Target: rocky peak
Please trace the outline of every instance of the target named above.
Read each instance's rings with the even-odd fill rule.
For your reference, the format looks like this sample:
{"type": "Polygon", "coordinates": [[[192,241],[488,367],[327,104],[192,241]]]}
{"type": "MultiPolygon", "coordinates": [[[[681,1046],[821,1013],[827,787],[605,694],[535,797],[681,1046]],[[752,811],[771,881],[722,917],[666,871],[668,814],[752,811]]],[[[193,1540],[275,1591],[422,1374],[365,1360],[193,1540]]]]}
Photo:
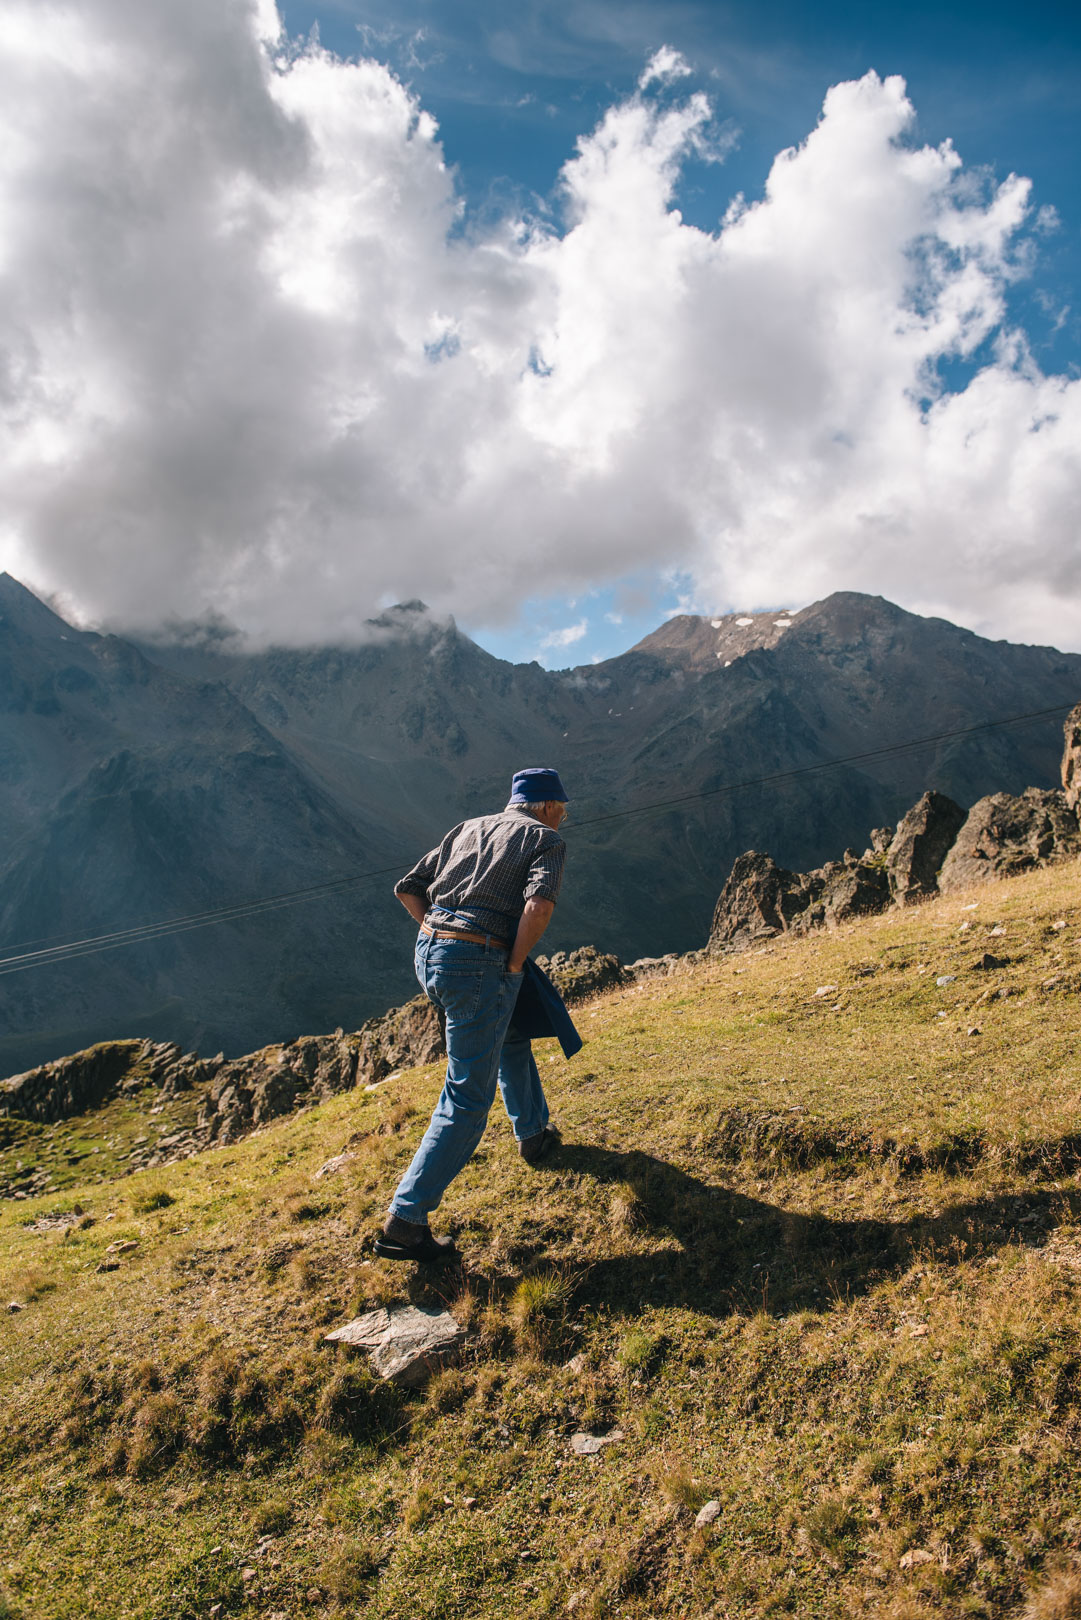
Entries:
{"type": "Polygon", "coordinates": [[[771,610],[767,612],[735,612],[717,617],[676,615],[637,644],[631,651],[651,653],[687,669],[700,673],[728,667],[739,658],[756,649],[775,647],[798,618],[798,614],[784,610],[771,610]]]}

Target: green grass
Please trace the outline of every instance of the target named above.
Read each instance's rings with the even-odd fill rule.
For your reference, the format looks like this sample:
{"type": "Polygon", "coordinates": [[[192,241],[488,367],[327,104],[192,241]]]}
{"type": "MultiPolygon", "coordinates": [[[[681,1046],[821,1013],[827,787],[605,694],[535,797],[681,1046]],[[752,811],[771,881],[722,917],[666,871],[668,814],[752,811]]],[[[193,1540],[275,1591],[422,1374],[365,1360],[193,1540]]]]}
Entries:
{"type": "Polygon", "coordinates": [[[124,1176],[124,1142],[145,1133],[153,1092],[28,1135],[66,1181],[49,1195],[0,1205],[0,1304],[18,1302],[0,1337],[5,1512],[0,1522],[0,1616],[176,1620],[221,1616],[534,1617],[1015,1615],[1064,1620],[1081,1612],[1081,1483],[1075,1461],[1081,1430],[1081,1069],[1076,1034],[1081,968],[1081,867],[1071,865],[648,982],[580,1009],[586,1048],[570,1064],[537,1050],[565,1147],[536,1171],[523,1165],[499,1116],[440,1212],[468,1257],[461,1276],[427,1275],[375,1259],[367,1240],[417,1140],[441,1081],[434,1066],[303,1112],[222,1151],[124,1176]],[[379,1385],[353,1353],[321,1343],[327,1329],[372,1303],[447,1302],[474,1335],[467,1359],[412,1394],[379,1385]],[[589,1458],[572,1453],[568,1437],[582,1429],[624,1436],[589,1458]],[[343,1148],[356,1155],[336,1176],[312,1179],[343,1148]],[[1009,964],[991,973],[973,965],[989,949],[1009,964]],[[701,1531],[694,1516],[711,1499],[721,1512],[701,1531]],[[71,1144],[98,1143],[92,1168],[71,1144]]]}

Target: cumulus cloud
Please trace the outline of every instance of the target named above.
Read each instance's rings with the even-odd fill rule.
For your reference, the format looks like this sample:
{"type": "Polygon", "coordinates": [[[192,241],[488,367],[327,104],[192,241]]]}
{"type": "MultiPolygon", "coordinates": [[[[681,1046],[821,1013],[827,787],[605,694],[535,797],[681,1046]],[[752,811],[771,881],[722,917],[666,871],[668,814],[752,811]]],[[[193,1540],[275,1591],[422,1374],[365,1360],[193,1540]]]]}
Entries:
{"type": "Polygon", "coordinates": [[[583,639],[588,629],[588,621],[585,617],[573,624],[548,633],[541,638],[539,646],[545,649],[567,647],[583,639]]]}
{"type": "Polygon", "coordinates": [[[214,613],[260,637],[299,642],[349,637],[386,602],[419,597],[474,624],[513,618],[522,595],[575,593],[655,568],[679,573],[704,611],[809,600],[839,587],[874,591],[997,633],[1080,645],[1081,381],[1043,374],[1006,316],[1010,283],[1031,272],[1037,230],[1027,182],[1012,176],[996,187],[966,171],[952,147],[918,147],[903,81],[869,76],[830,89],[817,128],[775,161],[761,200],[735,202],[714,234],[687,226],[672,201],[688,156],[718,156],[713,107],[703,94],[672,94],[684,63],[659,51],[634,95],[610,108],[565,165],[561,221],[510,218],[479,236],[464,214],[431,116],[385,66],[285,41],[271,0],[5,0],[0,38],[0,564],[98,620],[134,628],[214,613]],[[967,360],[972,380],[950,391],[939,367],[967,360]]]}
{"type": "Polygon", "coordinates": [[[691,74],[691,69],[680,52],[667,44],[657,50],[649,60],[638,81],[638,90],[645,90],[655,82],[663,84],[671,83],[691,74]]]}

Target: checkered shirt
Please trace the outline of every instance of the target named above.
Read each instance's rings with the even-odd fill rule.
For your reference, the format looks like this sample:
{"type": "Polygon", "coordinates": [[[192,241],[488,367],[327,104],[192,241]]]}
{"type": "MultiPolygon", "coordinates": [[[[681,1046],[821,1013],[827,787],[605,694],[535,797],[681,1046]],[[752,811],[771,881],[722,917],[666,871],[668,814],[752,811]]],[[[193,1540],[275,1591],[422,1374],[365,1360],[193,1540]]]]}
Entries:
{"type": "Polygon", "coordinates": [[[471,819],[456,826],[395,885],[395,893],[421,896],[428,908],[425,921],[432,928],[450,928],[489,933],[504,941],[512,941],[527,899],[535,897],[555,902],[560,888],[566,852],[564,839],[522,806],[509,806],[501,813],[471,819]]]}

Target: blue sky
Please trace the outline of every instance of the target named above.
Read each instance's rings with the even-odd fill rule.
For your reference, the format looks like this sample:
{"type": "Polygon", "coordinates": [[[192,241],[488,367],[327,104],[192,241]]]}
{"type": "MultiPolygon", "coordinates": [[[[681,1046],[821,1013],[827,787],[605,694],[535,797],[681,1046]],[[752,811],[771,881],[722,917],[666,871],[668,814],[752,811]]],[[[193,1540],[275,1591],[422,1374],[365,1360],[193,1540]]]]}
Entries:
{"type": "MultiPolygon", "coordinates": [[[[687,163],[676,198],[686,221],[714,231],[735,193],[758,198],[775,154],[807,137],[829,85],[874,71],[904,76],[918,115],[916,138],[935,145],[951,138],[968,168],[989,170],[1001,181],[1012,171],[1032,179],[1034,205],[1054,208],[1059,226],[1041,238],[1039,270],[1014,291],[1010,314],[1023,325],[1041,368],[1077,376],[1081,359],[1081,7],[1067,3],[819,3],[611,3],[503,3],[397,0],[392,6],[355,0],[286,0],[281,12],[291,35],[318,27],[322,44],[340,55],[369,54],[391,65],[438,120],[442,143],[474,222],[518,204],[560,211],[559,170],[610,103],[631,93],[646,58],[663,43],[680,50],[736,140],[723,164],[687,163]]],[[[687,580],[653,573],[571,598],[532,596],[517,624],[494,629],[461,619],[483,644],[502,657],[521,658],[524,650],[553,665],[612,655],[694,598],[687,580]],[[583,624],[580,638],[542,647],[543,638],[583,624]]],[[[967,363],[948,371],[953,386],[971,372],[967,363]]]]}

